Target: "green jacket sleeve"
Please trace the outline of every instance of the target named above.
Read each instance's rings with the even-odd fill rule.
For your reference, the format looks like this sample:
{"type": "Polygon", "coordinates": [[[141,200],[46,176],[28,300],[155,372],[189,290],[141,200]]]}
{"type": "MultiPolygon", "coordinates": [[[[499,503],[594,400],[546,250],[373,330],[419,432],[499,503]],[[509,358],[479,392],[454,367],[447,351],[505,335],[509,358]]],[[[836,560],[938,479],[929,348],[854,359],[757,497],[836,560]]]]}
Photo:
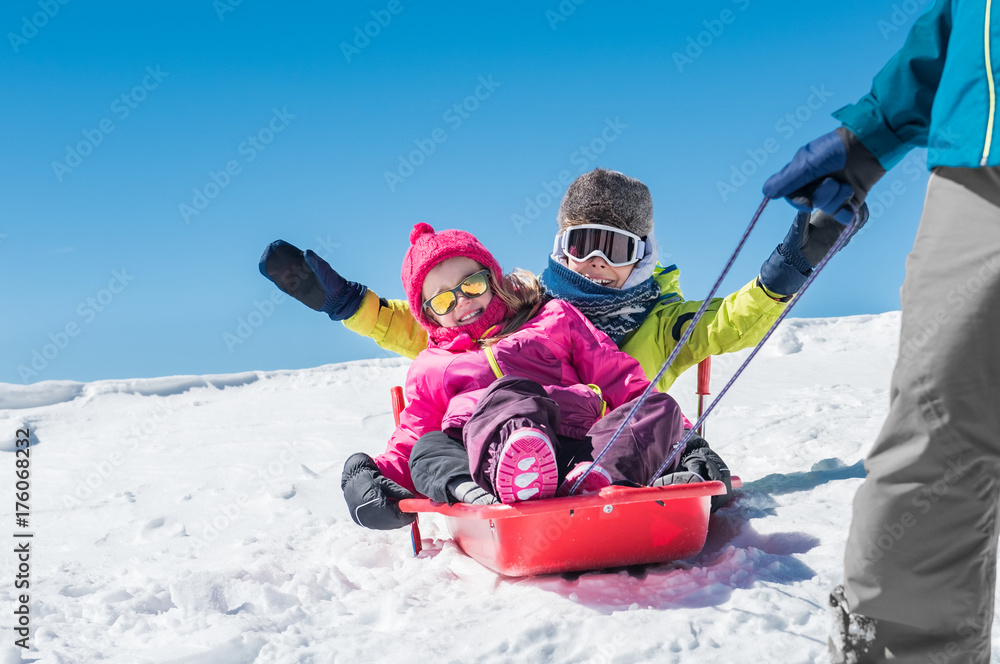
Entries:
{"type": "Polygon", "coordinates": [[[952,25],[952,0],[937,0],[933,7],[915,21],[903,46],[874,77],[871,91],[855,104],[846,106],[834,112],[834,117],[844,123],[879,160],[886,171],[900,161],[911,148],[927,146],[931,120],[931,112],[944,69],[948,43],[952,25]]]}
{"type": "Polygon", "coordinates": [[[411,315],[406,301],[398,300],[381,300],[370,288],[365,295],[361,306],[353,316],[342,322],[350,330],[360,335],[370,337],[381,347],[411,359],[427,348],[428,340],[426,331],[411,315]]]}
{"type": "MultiPolygon", "coordinates": [[[[713,299],[688,342],[658,384],[660,391],[666,392],[679,375],[708,356],[732,352],[756,345],[772,326],[787,305],[770,298],[754,279],[737,292],[726,297],[713,299]]],[[[703,302],[682,300],[655,309],[634,334],[622,344],[621,349],[638,360],[648,378],[652,379],[677,344],[687,326],[703,302]]]]}

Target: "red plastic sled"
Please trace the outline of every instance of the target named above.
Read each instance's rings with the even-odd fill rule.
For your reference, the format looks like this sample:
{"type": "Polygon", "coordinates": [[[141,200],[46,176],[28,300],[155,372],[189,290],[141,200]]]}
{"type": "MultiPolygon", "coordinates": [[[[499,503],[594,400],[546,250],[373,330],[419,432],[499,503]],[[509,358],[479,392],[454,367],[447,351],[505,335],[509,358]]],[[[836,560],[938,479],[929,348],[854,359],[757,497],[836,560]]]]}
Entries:
{"type": "MultiPolygon", "coordinates": [[[[723,482],[714,482],[651,488],[606,487],[596,494],[491,506],[447,505],[424,499],[408,499],[400,502],[400,510],[417,513],[436,512],[444,516],[451,535],[462,550],[478,562],[497,573],[515,577],[662,562],[687,558],[700,552],[706,542],[711,496],[725,494],[723,482]]],[[[414,523],[414,540],[419,543],[419,531],[414,523]]],[[[733,477],[733,487],[740,486],[739,478],[733,477]]]]}
{"type": "MultiPolygon", "coordinates": [[[[482,565],[500,574],[515,577],[664,562],[687,558],[700,552],[706,542],[711,496],[724,494],[727,490],[722,482],[712,482],[652,488],[606,487],[596,494],[525,502],[509,505],[475,506],[460,504],[450,506],[425,499],[404,499],[399,504],[401,511],[413,513],[437,513],[443,515],[451,535],[462,550],[482,565]]],[[[404,404],[401,387],[392,389],[393,410],[397,420],[404,404]]],[[[412,542],[415,555],[422,548],[417,517],[412,526],[412,542]]],[[[733,476],[732,488],[742,487],[740,478],[733,476]]]]}

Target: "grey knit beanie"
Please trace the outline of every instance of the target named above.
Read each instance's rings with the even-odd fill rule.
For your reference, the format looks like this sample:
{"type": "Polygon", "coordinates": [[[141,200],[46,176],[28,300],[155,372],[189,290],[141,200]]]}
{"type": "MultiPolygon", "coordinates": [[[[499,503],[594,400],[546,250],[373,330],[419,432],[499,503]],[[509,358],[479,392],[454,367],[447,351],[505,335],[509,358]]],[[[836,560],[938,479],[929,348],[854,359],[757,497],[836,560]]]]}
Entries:
{"type": "Polygon", "coordinates": [[[640,181],[615,171],[598,168],[578,177],[569,187],[561,203],[557,218],[560,232],[570,226],[587,223],[595,223],[623,229],[642,237],[650,235],[653,230],[653,212],[651,196],[648,188],[640,181]]]}

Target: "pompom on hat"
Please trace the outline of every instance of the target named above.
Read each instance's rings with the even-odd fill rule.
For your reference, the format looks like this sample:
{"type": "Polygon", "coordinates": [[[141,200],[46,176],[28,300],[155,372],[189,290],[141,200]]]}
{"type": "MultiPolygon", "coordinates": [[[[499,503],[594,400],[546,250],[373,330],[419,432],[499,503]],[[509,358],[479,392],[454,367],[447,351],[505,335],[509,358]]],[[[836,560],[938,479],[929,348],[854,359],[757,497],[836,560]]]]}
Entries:
{"type": "Polygon", "coordinates": [[[506,304],[496,293],[480,317],[472,324],[459,327],[444,328],[427,316],[423,308],[422,286],[427,275],[436,265],[450,258],[457,257],[469,258],[490,270],[495,285],[503,282],[502,268],[490,252],[469,232],[453,229],[436,232],[428,223],[417,223],[410,233],[410,246],[404,258],[401,270],[401,278],[412,315],[428,331],[430,347],[449,342],[466,332],[472,340],[478,340],[492,327],[502,322],[508,313],[506,304]]]}

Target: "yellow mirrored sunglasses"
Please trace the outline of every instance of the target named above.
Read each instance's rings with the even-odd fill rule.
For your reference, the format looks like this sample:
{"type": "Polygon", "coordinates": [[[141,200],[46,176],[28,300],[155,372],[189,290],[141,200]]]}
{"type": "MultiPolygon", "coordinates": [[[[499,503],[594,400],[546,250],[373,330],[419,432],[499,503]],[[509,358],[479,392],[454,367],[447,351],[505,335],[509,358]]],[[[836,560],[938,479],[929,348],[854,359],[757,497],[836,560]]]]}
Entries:
{"type": "Polygon", "coordinates": [[[437,315],[443,316],[454,310],[458,302],[458,293],[460,292],[466,297],[470,299],[478,298],[489,290],[489,269],[484,269],[469,276],[454,288],[440,292],[424,302],[423,307],[429,309],[437,315]]]}

